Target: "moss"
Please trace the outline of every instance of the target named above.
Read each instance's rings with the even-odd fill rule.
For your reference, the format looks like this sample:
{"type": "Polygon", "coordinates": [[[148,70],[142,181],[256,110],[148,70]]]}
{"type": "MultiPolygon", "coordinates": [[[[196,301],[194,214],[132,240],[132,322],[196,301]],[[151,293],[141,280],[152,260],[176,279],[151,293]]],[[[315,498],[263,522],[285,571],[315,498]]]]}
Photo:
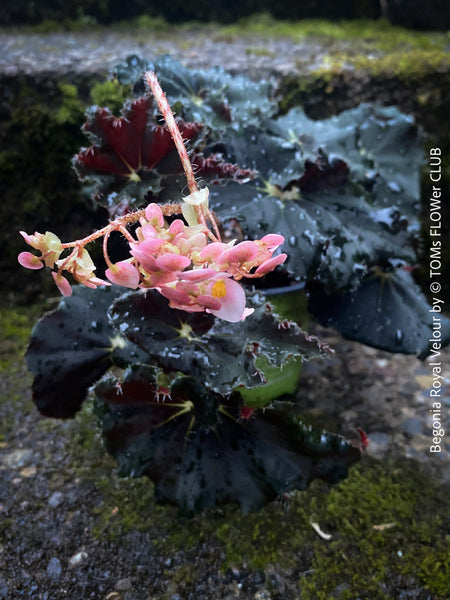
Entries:
{"type": "Polygon", "coordinates": [[[36,319],[40,311],[40,307],[35,307],[23,308],[19,310],[10,308],[0,308],[0,330],[2,333],[2,338],[0,344],[0,371],[5,371],[17,364],[17,359],[22,356],[28,343],[32,325],[36,319]]]}
{"type": "MultiPolygon", "coordinates": [[[[160,554],[171,556],[181,551],[194,557],[202,545],[221,549],[218,564],[224,571],[230,567],[266,570],[272,565],[299,573],[299,582],[302,598],[324,600],[331,597],[373,599],[391,598],[397,589],[428,589],[436,600],[444,599],[449,566],[445,519],[450,503],[440,485],[428,477],[412,462],[384,465],[368,460],[352,470],[347,480],[332,488],[320,481],[315,481],[307,491],[294,493],[286,509],[281,502],[271,503],[258,512],[244,515],[233,505],[185,519],[178,516],[175,508],[155,504],[152,486],[147,480],[124,480],[109,476],[102,477],[96,484],[103,496],[103,503],[94,510],[97,516],[96,535],[114,540],[120,539],[130,530],[147,531],[160,554]],[[311,521],[318,523],[322,531],[333,535],[329,541],[320,538],[311,525],[311,521]]],[[[187,571],[176,574],[176,582],[189,586],[192,578],[187,571]]]]}
{"type": "Polygon", "coordinates": [[[307,600],[328,598],[334,595],[349,600],[357,595],[363,598],[392,598],[392,584],[402,590],[407,587],[427,588],[438,596],[444,592],[445,571],[448,567],[448,546],[450,539],[445,537],[446,526],[444,522],[450,503],[438,483],[429,478],[411,462],[400,466],[373,463],[368,470],[363,464],[354,469],[347,480],[331,490],[324,506],[317,510],[323,528],[333,533],[333,539],[329,544],[315,543],[312,565],[312,574],[300,581],[302,597],[307,600]],[[447,568],[439,570],[443,577],[434,579],[426,568],[419,569],[419,559],[425,555],[430,557],[428,566],[442,561],[447,546],[447,568]]]}
{"type": "Polygon", "coordinates": [[[55,119],[58,124],[65,125],[72,125],[79,126],[83,119],[85,106],[78,96],[78,91],[76,86],[68,83],[59,83],[58,88],[61,93],[61,101],[55,113],[55,119]]]}
{"type": "Polygon", "coordinates": [[[412,81],[419,80],[428,74],[448,70],[450,66],[450,56],[446,50],[442,49],[425,49],[414,48],[407,50],[398,50],[377,57],[367,56],[350,56],[342,58],[357,69],[361,69],[367,71],[370,75],[375,77],[384,76],[395,76],[404,81],[412,81]]]}
{"type": "Polygon", "coordinates": [[[262,570],[271,565],[278,564],[287,569],[298,567],[302,568],[307,565],[303,553],[313,542],[314,533],[308,523],[308,516],[311,500],[315,492],[320,493],[321,483],[313,485],[308,492],[302,494],[301,499],[297,493],[291,501],[287,509],[282,506],[281,502],[270,504],[258,512],[244,516],[235,514],[217,529],[217,537],[223,546],[225,558],[221,568],[225,569],[232,566],[238,566],[244,563],[256,570],[262,570]],[[299,566],[299,560],[304,564],[299,566]]]}
{"type": "MultiPolygon", "coordinates": [[[[447,50],[438,48],[432,49],[410,48],[408,49],[399,49],[386,53],[360,53],[353,50],[347,51],[341,51],[322,57],[322,65],[315,69],[311,70],[307,78],[302,78],[299,82],[300,91],[308,92],[312,86],[317,86],[319,82],[329,83],[340,77],[352,78],[351,69],[363,72],[373,78],[395,78],[400,81],[400,85],[420,82],[426,77],[440,72],[445,73],[450,69],[450,56],[447,50]]],[[[422,105],[427,103],[429,96],[421,96],[418,100],[422,105]]]]}
{"type": "Polygon", "coordinates": [[[114,114],[118,114],[124,103],[131,95],[130,86],[123,86],[116,80],[108,80],[104,82],[98,82],[94,84],[90,92],[90,96],[92,104],[104,107],[108,107],[114,114]]]}
{"type": "Polygon", "coordinates": [[[438,48],[444,49],[448,41],[448,36],[444,33],[435,33],[429,34],[409,30],[405,28],[393,25],[383,19],[375,20],[350,20],[334,21],[322,19],[306,19],[299,21],[290,21],[276,20],[266,13],[244,19],[238,23],[222,28],[222,32],[231,35],[244,35],[248,34],[273,37],[278,36],[291,37],[297,40],[302,40],[306,38],[318,38],[331,41],[363,41],[369,46],[383,50],[396,50],[400,46],[418,47],[427,50],[438,48]]]}
{"type": "Polygon", "coordinates": [[[94,508],[94,512],[98,517],[97,523],[93,530],[94,536],[100,538],[106,537],[112,541],[118,540],[131,530],[144,531],[152,526],[152,522],[158,512],[154,510],[153,486],[146,479],[124,480],[114,476],[103,476],[94,483],[98,490],[103,493],[104,497],[103,503],[98,507],[94,508]]]}
{"type": "Polygon", "coordinates": [[[169,31],[175,28],[173,25],[169,25],[163,17],[157,15],[156,17],[144,14],[134,19],[120,22],[116,25],[119,29],[139,31],[160,33],[169,31]]]}
{"type": "MultiPolygon", "coordinates": [[[[13,190],[16,198],[21,198],[23,212],[35,212],[42,218],[55,212],[55,203],[56,195],[67,188],[75,179],[71,174],[70,161],[72,155],[78,147],[82,137],[79,131],[84,119],[85,104],[78,99],[76,87],[70,84],[59,83],[55,89],[42,91],[23,85],[14,100],[5,136],[9,142],[0,156],[0,169],[5,187],[10,183],[14,182],[13,190]]],[[[64,204],[59,198],[58,205],[64,204]]]]}
{"type": "Polygon", "coordinates": [[[27,345],[32,326],[39,312],[39,307],[17,309],[0,308],[0,329],[2,336],[0,343],[0,371],[2,383],[0,390],[0,442],[6,442],[17,427],[17,422],[30,412],[33,408],[29,392],[31,377],[26,368],[22,357],[27,345]]]}
{"type": "Polygon", "coordinates": [[[25,249],[23,239],[18,235],[19,229],[29,232],[51,230],[63,238],[78,236],[80,230],[95,227],[95,215],[90,204],[85,201],[81,193],[81,187],[71,166],[71,158],[85,141],[80,129],[84,119],[84,111],[87,104],[77,87],[67,82],[32,84],[27,81],[17,81],[9,89],[10,97],[4,107],[5,113],[2,135],[5,141],[0,156],[0,192],[2,196],[2,205],[0,209],[1,235],[3,242],[3,249],[0,265],[12,291],[17,297],[25,301],[28,295],[34,299],[39,288],[49,292],[53,289],[53,283],[48,283],[48,274],[37,273],[32,282],[26,270],[18,267],[16,257],[19,252],[25,249]]]}
{"type": "Polygon", "coordinates": [[[262,56],[266,56],[271,58],[275,58],[276,54],[272,51],[268,50],[268,49],[261,46],[250,46],[252,47],[247,47],[245,51],[247,55],[262,56]]]}

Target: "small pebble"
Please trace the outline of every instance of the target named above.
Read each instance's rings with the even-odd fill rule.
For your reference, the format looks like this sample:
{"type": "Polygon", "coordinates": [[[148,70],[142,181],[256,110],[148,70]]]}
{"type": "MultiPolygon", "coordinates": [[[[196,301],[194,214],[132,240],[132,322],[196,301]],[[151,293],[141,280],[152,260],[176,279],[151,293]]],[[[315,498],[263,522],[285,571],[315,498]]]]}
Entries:
{"type": "Polygon", "coordinates": [[[383,432],[373,432],[368,434],[369,440],[369,444],[367,448],[367,453],[375,457],[379,457],[385,455],[387,452],[391,443],[391,437],[387,434],[383,432]]]}
{"type": "Polygon", "coordinates": [[[47,574],[48,578],[54,581],[56,581],[60,578],[62,571],[61,563],[59,559],[55,557],[49,561],[47,568],[47,574]]]}
{"type": "Polygon", "coordinates": [[[82,551],[81,551],[69,558],[69,565],[73,567],[74,566],[76,566],[85,560],[88,556],[86,552],[82,551]]]}
{"type": "Polygon", "coordinates": [[[415,417],[408,417],[404,422],[400,424],[399,429],[407,434],[414,435],[422,433],[423,426],[421,418],[415,417]]]}
{"type": "Polygon", "coordinates": [[[126,591],[132,589],[132,582],[131,578],[125,578],[117,581],[115,585],[115,590],[120,591],[126,591]]]}
{"type": "Polygon", "coordinates": [[[6,580],[2,578],[0,578],[0,598],[7,598],[8,594],[8,586],[6,580]]]}
{"type": "Polygon", "coordinates": [[[26,467],[21,470],[20,473],[21,476],[27,478],[35,476],[37,472],[37,470],[35,466],[29,466],[31,467],[26,467]]]}
{"type": "Polygon", "coordinates": [[[22,468],[26,466],[31,462],[33,455],[33,451],[30,449],[19,449],[12,452],[6,454],[2,457],[0,457],[0,461],[7,467],[14,468],[22,468]]]}
{"type": "Polygon", "coordinates": [[[254,596],[254,600],[271,600],[272,597],[269,591],[265,589],[264,589],[257,591],[254,596]]]}
{"type": "Polygon", "coordinates": [[[53,507],[55,508],[59,506],[62,503],[63,499],[63,494],[60,492],[54,492],[50,497],[48,500],[48,504],[53,507]]]}

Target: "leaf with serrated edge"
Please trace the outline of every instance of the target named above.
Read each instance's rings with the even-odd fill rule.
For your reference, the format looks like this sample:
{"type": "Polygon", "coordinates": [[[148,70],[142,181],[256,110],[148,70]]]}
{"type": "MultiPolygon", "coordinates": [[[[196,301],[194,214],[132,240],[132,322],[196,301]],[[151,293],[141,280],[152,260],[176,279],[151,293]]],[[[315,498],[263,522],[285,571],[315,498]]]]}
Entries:
{"type": "MultiPolygon", "coordinates": [[[[153,109],[153,99],[148,95],[125,103],[121,117],[116,117],[110,113],[108,109],[93,107],[88,114],[88,119],[83,128],[93,145],[86,149],[82,149],[74,158],[73,164],[81,180],[87,182],[95,181],[98,185],[97,202],[110,208],[121,200],[123,195],[128,195],[130,206],[142,204],[148,192],[159,192],[161,173],[167,174],[167,162],[173,161],[172,172],[177,173],[182,172],[182,166],[167,126],[158,124],[153,109]]],[[[178,120],[178,126],[184,139],[190,140],[197,136],[202,129],[202,125],[178,120]]]]}
{"type": "Polygon", "coordinates": [[[173,383],[168,397],[163,401],[158,399],[154,374],[141,365],[127,370],[122,381],[107,375],[95,388],[97,412],[100,417],[107,448],[117,458],[121,475],[136,477],[146,475],[154,481],[156,498],[160,501],[178,505],[184,513],[190,514],[228,502],[238,502],[244,512],[255,510],[284,492],[306,488],[312,479],[318,477],[333,483],[347,476],[348,467],[360,457],[360,450],[342,437],[304,426],[289,404],[257,412],[247,421],[240,418],[241,402],[239,394],[224,396],[213,393],[191,377],[181,377],[173,383]],[[116,394],[119,386],[122,394],[116,394]]]}
{"type": "Polygon", "coordinates": [[[134,346],[118,335],[110,325],[107,318],[107,310],[114,299],[124,291],[118,285],[95,290],[82,286],[74,286],[72,296],[63,299],[57,308],[43,316],[34,327],[26,353],[27,366],[34,376],[32,387],[33,400],[41,413],[47,416],[59,418],[70,418],[80,409],[89,388],[94,383],[114,364],[125,365],[135,360],[143,360],[144,354],[139,348],[134,346]]]}
{"type": "MultiPolygon", "coordinates": [[[[387,351],[408,354],[418,354],[423,359],[429,354],[433,338],[433,313],[429,304],[410,274],[400,267],[385,273],[379,268],[372,270],[355,291],[340,295],[325,295],[322,290],[311,290],[309,308],[316,319],[323,325],[333,327],[346,337],[387,351]]],[[[443,346],[450,341],[450,320],[439,314],[439,326],[440,340],[443,346]]]]}
{"type": "Polygon", "coordinates": [[[264,374],[255,367],[255,361],[258,356],[264,357],[273,365],[283,366],[290,358],[307,359],[325,354],[328,348],[320,344],[318,339],[309,337],[293,322],[279,320],[262,297],[254,296],[249,303],[256,311],[243,322],[230,323],[205,313],[190,313],[170,308],[168,301],[157,292],[151,290],[145,293],[131,292],[114,303],[110,312],[112,321],[118,332],[149,354],[158,366],[167,371],[180,371],[198,378],[214,391],[228,393],[237,386],[254,387],[265,382],[264,374]]]}

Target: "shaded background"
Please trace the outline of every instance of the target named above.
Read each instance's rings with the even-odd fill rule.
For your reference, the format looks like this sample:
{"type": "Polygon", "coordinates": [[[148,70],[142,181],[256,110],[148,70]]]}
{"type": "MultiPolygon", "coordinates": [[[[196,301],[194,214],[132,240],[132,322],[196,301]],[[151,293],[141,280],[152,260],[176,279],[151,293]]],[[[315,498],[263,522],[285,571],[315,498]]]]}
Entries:
{"type": "Polygon", "coordinates": [[[108,24],[145,15],[162,17],[169,22],[178,24],[187,21],[191,21],[232,23],[239,19],[258,13],[265,12],[278,19],[296,20],[307,18],[340,19],[373,19],[384,17],[394,24],[419,29],[448,29],[450,22],[450,8],[447,0],[431,0],[424,2],[417,0],[322,0],[318,2],[314,0],[279,0],[275,3],[270,0],[201,0],[187,3],[182,0],[172,0],[168,2],[160,2],[156,0],[129,0],[125,3],[120,0],[86,0],[72,1],[58,0],[43,2],[24,0],[5,3],[0,10],[0,25],[37,24],[47,20],[81,19],[92,20],[100,24],[108,24]]]}

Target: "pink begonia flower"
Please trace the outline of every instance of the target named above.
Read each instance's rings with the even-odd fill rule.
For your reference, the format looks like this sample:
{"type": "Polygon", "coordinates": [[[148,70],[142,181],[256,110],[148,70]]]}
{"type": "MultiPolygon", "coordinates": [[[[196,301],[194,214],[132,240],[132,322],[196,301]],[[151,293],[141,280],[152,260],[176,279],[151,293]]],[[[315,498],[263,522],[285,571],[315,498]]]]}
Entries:
{"type": "MultiPolygon", "coordinates": [[[[54,234],[47,231],[44,235],[36,231],[34,235],[30,235],[25,232],[21,231],[20,232],[27,244],[38,250],[42,253],[39,259],[44,261],[45,265],[52,268],[59,257],[63,249],[60,239],[54,234]]],[[[26,267],[28,268],[32,268],[36,269],[36,267],[26,267]]]]}
{"type": "Polygon", "coordinates": [[[264,275],[270,272],[277,266],[283,263],[287,259],[287,254],[282,253],[269,259],[265,261],[256,269],[255,274],[258,275],[264,275]]]}
{"type": "Polygon", "coordinates": [[[207,310],[207,312],[217,311],[222,308],[222,302],[220,299],[204,294],[198,295],[196,300],[198,304],[207,310]]]}
{"type": "Polygon", "coordinates": [[[140,276],[138,269],[127,261],[120,261],[106,270],[105,275],[112,283],[128,288],[135,289],[139,286],[140,276]]]}
{"type": "Polygon", "coordinates": [[[212,268],[205,268],[201,269],[196,269],[188,271],[183,271],[182,275],[182,279],[186,281],[190,281],[195,283],[199,283],[206,280],[210,279],[216,275],[217,275],[217,271],[212,268]]]}
{"type": "Polygon", "coordinates": [[[138,244],[130,244],[131,248],[130,252],[132,256],[136,258],[140,266],[147,271],[151,272],[157,269],[155,255],[159,250],[160,245],[156,247],[152,244],[152,240],[147,240],[138,244]]]}
{"type": "Polygon", "coordinates": [[[220,299],[221,304],[221,308],[217,310],[208,309],[209,312],[217,317],[221,318],[230,322],[239,322],[243,316],[246,305],[246,297],[245,292],[241,285],[232,279],[228,278],[226,279],[219,279],[212,284],[210,288],[210,292],[214,298],[220,299]]]}
{"type": "MultiPolygon", "coordinates": [[[[214,273],[212,277],[196,282],[188,280],[195,271],[186,272],[187,280],[180,280],[173,286],[162,286],[159,290],[162,295],[169,299],[171,307],[190,312],[198,312],[204,310],[218,317],[231,322],[236,322],[248,316],[254,310],[245,308],[246,298],[243,288],[226,273],[214,273]]],[[[181,272],[180,277],[186,274],[181,272]]],[[[213,269],[205,269],[206,272],[213,269]]]]}
{"type": "Polygon", "coordinates": [[[93,276],[88,279],[83,279],[83,281],[80,280],[78,281],[87,287],[94,289],[98,287],[99,286],[110,286],[111,284],[110,282],[99,278],[94,276],[93,276]]]}
{"type": "Polygon", "coordinates": [[[261,242],[267,246],[272,251],[276,249],[284,243],[284,238],[282,235],[276,234],[268,234],[262,237],[260,241],[261,242]]]}
{"type": "Polygon", "coordinates": [[[204,248],[201,251],[198,257],[198,263],[205,262],[215,261],[219,256],[232,247],[232,245],[221,242],[214,242],[209,244],[204,248]]]}
{"type": "Polygon", "coordinates": [[[137,228],[136,233],[137,238],[139,242],[149,239],[158,239],[158,233],[154,227],[148,223],[144,222],[141,218],[141,226],[137,228]]]}
{"type": "Polygon", "coordinates": [[[30,269],[36,270],[40,269],[44,267],[44,265],[41,259],[35,255],[29,252],[21,252],[18,256],[18,262],[24,267],[30,269]]]}
{"type": "MultiPolygon", "coordinates": [[[[271,271],[286,260],[286,254],[272,255],[285,240],[280,234],[266,234],[261,240],[237,242],[209,241],[208,231],[199,214],[211,219],[208,207],[208,190],[193,193],[183,200],[182,213],[189,225],[180,219],[175,219],[168,226],[160,206],[152,202],[136,219],[140,224],[135,231],[136,241],[131,234],[126,236],[130,244],[131,258],[112,264],[105,253],[109,267],[106,271],[107,281],[95,277],[95,266],[87,250],[81,242],[63,245],[57,236],[51,233],[29,235],[21,231],[26,242],[42,252],[40,257],[26,251],[18,255],[19,263],[28,268],[39,269],[45,264],[52,268],[56,266],[59,270],[51,274],[63,295],[71,295],[70,283],[60,272],[67,271],[80,283],[90,288],[113,283],[129,288],[156,289],[168,299],[171,307],[191,312],[205,311],[233,323],[244,319],[254,311],[246,307],[246,295],[238,281],[244,277],[259,277],[271,271]],[[59,259],[60,253],[72,247],[69,257],[59,259]]],[[[113,224],[123,230],[124,225],[113,224]]]]}
{"type": "Polygon", "coordinates": [[[240,321],[244,321],[247,317],[254,313],[255,309],[246,307],[243,312],[242,317],[241,315],[240,321]]]}
{"type": "Polygon", "coordinates": [[[174,236],[174,237],[180,234],[183,234],[185,229],[185,225],[184,223],[181,219],[177,219],[173,221],[169,227],[169,234],[174,236]]]}
{"type": "Polygon", "coordinates": [[[70,284],[67,279],[63,276],[56,272],[52,272],[51,274],[60,292],[63,296],[71,296],[72,292],[72,289],[70,284]]]}
{"type": "Polygon", "coordinates": [[[164,217],[160,207],[155,203],[151,203],[146,207],[145,211],[145,215],[148,222],[156,228],[162,228],[164,225],[164,217]]]}
{"type": "Polygon", "coordinates": [[[191,264],[191,260],[188,257],[168,252],[156,258],[156,263],[157,269],[166,272],[180,271],[187,267],[191,264]]]}
{"type": "Polygon", "coordinates": [[[255,258],[258,253],[258,247],[256,243],[252,241],[244,241],[231,248],[224,251],[217,259],[219,264],[238,265],[242,265],[246,263],[251,263],[255,258]]]}
{"type": "Polygon", "coordinates": [[[195,260],[198,255],[207,244],[207,238],[205,234],[201,232],[192,232],[186,231],[179,234],[173,239],[172,244],[178,248],[181,254],[190,255],[192,260],[195,260]]]}

